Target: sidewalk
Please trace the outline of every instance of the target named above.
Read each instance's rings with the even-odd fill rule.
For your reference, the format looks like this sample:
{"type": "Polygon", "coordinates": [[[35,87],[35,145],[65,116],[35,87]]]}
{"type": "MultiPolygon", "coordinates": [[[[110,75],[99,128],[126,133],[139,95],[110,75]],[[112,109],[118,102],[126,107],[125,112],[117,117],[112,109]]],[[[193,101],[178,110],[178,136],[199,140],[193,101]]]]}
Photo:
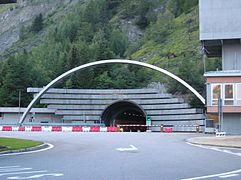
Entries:
{"type": "Polygon", "coordinates": [[[191,138],[186,141],[193,144],[205,145],[214,146],[231,147],[237,148],[241,148],[241,136],[228,136],[222,137],[211,136],[207,137],[201,137],[191,138]]]}

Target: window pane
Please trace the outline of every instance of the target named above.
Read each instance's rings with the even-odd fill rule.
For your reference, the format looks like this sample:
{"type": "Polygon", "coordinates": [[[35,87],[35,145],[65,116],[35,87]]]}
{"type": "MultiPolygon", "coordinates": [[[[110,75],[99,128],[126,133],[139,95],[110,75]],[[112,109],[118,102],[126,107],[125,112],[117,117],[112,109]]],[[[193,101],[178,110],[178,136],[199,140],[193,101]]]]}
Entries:
{"type": "Polygon", "coordinates": [[[233,99],[233,85],[225,85],[225,99],[233,99]]]}
{"type": "Polygon", "coordinates": [[[233,100],[225,100],[224,103],[224,105],[233,105],[233,100]]]}
{"type": "Polygon", "coordinates": [[[212,98],[214,99],[218,99],[220,96],[220,91],[221,93],[220,88],[221,90],[220,85],[214,85],[213,88],[213,97],[212,98]]]}
{"type": "Polygon", "coordinates": [[[237,105],[241,105],[241,100],[237,100],[236,103],[237,101],[237,105]]]}
{"type": "Polygon", "coordinates": [[[218,100],[212,100],[212,105],[218,105],[218,100]]]}
{"type": "Polygon", "coordinates": [[[237,84],[237,99],[241,99],[241,84],[237,84]]]}

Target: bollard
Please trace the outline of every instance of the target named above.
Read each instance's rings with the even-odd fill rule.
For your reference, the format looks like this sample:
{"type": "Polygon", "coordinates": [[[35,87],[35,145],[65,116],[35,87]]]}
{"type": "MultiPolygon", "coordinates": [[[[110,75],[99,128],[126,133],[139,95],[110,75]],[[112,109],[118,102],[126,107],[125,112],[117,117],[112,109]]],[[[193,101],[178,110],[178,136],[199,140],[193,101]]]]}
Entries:
{"type": "Polygon", "coordinates": [[[200,130],[198,125],[197,127],[196,125],[196,133],[199,133],[199,129],[200,130]]]}
{"type": "Polygon", "coordinates": [[[162,124],[160,127],[160,133],[161,131],[162,133],[164,128],[162,124]]]}

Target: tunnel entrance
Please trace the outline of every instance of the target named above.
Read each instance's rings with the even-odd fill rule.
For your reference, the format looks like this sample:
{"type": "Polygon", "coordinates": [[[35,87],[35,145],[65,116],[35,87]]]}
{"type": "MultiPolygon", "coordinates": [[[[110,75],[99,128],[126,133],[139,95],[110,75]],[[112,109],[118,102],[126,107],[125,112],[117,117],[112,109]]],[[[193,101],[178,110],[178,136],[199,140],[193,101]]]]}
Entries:
{"type": "Polygon", "coordinates": [[[102,123],[103,122],[104,122],[106,126],[116,126],[120,125],[123,129],[123,131],[127,132],[131,131],[135,132],[140,131],[146,131],[146,127],[140,125],[146,125],[146,118],[145,120],[146,115],[145,111],[137,104],[133,102],[129,101],[118,101],[108,106],[103,112],[101,116],[102,123]],[[121,126],[123,125],[128,125],[126,126],[121,126]],[[138,126],[133,126],[133,125],[137,125],[138,126]]]}

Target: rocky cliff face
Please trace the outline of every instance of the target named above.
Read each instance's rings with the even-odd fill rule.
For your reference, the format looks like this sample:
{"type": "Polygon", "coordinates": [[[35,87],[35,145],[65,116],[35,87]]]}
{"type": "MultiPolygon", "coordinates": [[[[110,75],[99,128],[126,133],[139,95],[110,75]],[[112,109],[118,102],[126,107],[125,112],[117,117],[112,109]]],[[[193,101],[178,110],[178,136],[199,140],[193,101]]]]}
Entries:
{"type": "Polygon", "coordinates": [[[41,13],[45,16],[50,13],[58,9],[59,7],[63,6],[67,6],[77,1],[78,0],[40,0],[42,1],[36,0],[18,0],[18,2],[15,6],[8,9],[0,13],[0,54],[6,50],[7,48],[11,47],[13,43],[19,40],[19,36],[20,30],[22,26],[30,24],[32,21],[33,17],[41,13]]]}

